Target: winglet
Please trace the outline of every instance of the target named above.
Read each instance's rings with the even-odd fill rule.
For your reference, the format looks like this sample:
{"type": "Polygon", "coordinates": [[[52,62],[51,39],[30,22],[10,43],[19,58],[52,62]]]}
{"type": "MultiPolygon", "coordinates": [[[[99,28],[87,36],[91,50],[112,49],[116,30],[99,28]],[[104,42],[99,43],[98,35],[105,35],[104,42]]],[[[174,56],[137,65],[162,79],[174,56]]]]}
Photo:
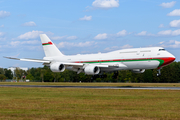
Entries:
{"type": "Polygon", "coordinates": [[[3,56],[5,58],[10,59],[21,60],[18,58],[7,57],[3,56]]]}

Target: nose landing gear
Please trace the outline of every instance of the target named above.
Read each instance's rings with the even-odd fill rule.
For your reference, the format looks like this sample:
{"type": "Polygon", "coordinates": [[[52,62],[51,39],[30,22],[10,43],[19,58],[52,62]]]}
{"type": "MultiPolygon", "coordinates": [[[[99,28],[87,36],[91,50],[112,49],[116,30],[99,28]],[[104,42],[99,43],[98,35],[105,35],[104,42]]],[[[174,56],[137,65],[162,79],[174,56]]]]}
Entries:
{"type": "Polygon", "coordinates": [[[161,74],[161,70],[160,72],[161,68],[160,68],[156,71],[158,71],[157,76],[159,77],[161,74]]]}

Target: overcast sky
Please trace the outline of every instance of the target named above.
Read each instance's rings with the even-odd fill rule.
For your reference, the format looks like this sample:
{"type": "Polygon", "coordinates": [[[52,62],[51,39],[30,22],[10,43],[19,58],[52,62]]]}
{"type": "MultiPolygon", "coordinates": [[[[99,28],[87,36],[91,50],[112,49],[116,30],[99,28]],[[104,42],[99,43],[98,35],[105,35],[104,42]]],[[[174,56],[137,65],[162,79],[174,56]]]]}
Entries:
{"type": "Polygon", "coordinates": [[[67,55],[78,54],[78,53],[82,54],[102,52],[107,52],[120,49],[131,48],[136,48],[154,46],[161,46],[176,56],[176,61],[180,61],[180,1],[162,0],[0,0],[0,60],[1,62],[0,66],[5,68],[13,66],[16,67],[42,67],[42,63],[35,63],[12,60],[5,59],[3,56],[8,56],[22,58],[30,58],[43,59],[44,54],[40,40],[39,34],[46,33],[57,46],[61,52],[67,55]]]}

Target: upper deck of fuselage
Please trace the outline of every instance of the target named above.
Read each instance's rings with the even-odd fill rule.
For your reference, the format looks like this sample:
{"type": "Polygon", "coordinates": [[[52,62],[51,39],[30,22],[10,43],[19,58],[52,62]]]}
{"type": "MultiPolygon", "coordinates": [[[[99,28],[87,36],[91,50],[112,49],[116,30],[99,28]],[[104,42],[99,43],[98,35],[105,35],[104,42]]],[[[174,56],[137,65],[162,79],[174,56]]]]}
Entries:
{"type": "Polygon", "coordinates": [[[74,61],[72,62],[77,61],[87,61],[91,60],[89,61],[98,60],[104,60],[121,59],[133,59],[137,58],[135,59],[147,58],[152,57],[150,58],[155,58],[159,57],[159,58],[164,56],[166,56],[164,57],[169,56],[165,54],[168,53],[164,48],[160,47],[147,47],[145,48],[136,48],[126,49],[118,50],[110,52],[105,53],[89,54],[84,54],[70,55],[66,55],[62,57],[54,57],[55,60],[60,61],[58,60],[63,61],[70,61],[68,62],[74,61]]]}
{"type": "Polygon", "coordinates": [[[124,49],[118,50],[106,53],[108,54],[119,53],[138,53],[143,52],[141,53],[146,52],[152,52],[150,53],[155,52],[155,53],[158,52],[158,51],[163,49],[166,50],[162,47],[146,47],[144,48],[138,48],[124,49]]]}

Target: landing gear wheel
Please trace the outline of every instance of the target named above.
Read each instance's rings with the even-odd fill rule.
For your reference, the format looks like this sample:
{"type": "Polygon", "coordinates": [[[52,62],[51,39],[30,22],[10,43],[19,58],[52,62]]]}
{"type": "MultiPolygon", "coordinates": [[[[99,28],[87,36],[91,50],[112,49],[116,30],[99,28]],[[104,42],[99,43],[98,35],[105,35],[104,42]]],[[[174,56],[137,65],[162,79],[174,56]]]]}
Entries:
{"type": "Polygon", "coordinates": [[[157,73],[157,77],[161,76],[161,74],[157,73]]]}

